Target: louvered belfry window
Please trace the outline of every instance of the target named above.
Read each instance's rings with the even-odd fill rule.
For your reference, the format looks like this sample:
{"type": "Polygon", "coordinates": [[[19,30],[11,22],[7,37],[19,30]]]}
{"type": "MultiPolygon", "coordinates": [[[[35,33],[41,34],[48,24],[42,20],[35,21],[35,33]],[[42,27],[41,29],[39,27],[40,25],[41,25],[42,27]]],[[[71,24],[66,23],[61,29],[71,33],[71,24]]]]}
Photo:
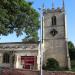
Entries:
{"type": "Polygon", "coordinates": [[[56,25],[56,16],[52,16],[52,25],[56,25]]]}

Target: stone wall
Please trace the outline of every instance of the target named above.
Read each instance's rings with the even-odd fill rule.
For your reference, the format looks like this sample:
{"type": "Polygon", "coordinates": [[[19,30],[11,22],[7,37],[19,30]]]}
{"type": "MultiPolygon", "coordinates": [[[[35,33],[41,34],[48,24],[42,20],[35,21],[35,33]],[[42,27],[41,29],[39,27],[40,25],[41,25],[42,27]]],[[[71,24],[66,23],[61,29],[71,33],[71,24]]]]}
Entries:
{"type": "Polygon", "coordinates": [[[75,75],[75,73],[73,72],[67,72],[63,71],[62,73],[62,71],[58,72],[45,72],[47,71],[43,72],[43,75],[75,75]]]}
{"type": "MultiPolygon", "coordinates": [[[[16,69],[10,70],[6,69],[4,70],[3,70],[2,74],[0,74],[1,75],[41,75],[39,71],[24,70],[16,69]]],[[[75,75],[75,72],[65,71],[59,71],[61,72],[57,71],[58,72],[54,71],[56,72],[50,71],[43,71],[43,75],[75,75]]]]}

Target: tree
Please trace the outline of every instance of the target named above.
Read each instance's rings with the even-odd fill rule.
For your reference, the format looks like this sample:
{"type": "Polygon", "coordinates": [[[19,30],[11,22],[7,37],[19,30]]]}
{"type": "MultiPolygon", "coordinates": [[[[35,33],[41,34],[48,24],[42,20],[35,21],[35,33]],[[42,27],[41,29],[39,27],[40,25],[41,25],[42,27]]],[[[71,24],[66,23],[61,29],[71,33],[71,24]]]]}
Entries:
{"type": "Polygon", "coordinates": [[[74,45],[70,40],[68,43],[68,46],[70,57],[71,60],[75,60],[75,49],[74,45]]]}
{"type": "Polygon", "coordinates": [[[54,58],[51,58],[47,59],[46,65],[43,65],[43,69],[46,70],[53,71],[54,70],[58,70],[59,68],[59,64],[54,58]]]}
{"type": "Polygon", "coordinates": [[[74,44],[70,41],[68,41],[68,49],[74,49],[74,44]]]}
{"type": "Polygon", "coordinates": [[[37,35],[39,27],[39,15],[37,11],[33,8],[32,7],[32,3],[30,2],[25,1],[27,0],[0,0],[0,35],[7,35],[11,33],[16,32],[16,35],[19,36],[23,34],[23,32],[26,33],[26,38],[32,38],[36,39],[39,37],[37,35]]]}

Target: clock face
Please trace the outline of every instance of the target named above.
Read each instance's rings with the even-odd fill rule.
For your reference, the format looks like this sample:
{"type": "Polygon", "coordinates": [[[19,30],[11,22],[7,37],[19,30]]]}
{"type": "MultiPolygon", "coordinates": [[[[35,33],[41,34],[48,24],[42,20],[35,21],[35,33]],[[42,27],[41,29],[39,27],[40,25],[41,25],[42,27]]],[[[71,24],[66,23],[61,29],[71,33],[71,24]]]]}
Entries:
{"type": "Polygon", "coordinates": [[[54,36],[58,33],[56,29],[52,29],[50,32],[51,35],[54,36]]]}

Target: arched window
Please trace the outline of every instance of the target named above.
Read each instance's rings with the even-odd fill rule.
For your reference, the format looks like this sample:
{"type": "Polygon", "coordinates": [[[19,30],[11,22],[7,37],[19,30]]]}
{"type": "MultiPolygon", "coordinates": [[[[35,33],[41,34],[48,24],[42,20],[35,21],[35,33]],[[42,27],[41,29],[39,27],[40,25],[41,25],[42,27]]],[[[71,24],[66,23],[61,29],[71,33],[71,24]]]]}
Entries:
{"type": "Polygon", "coordinates": [[[8,53],[4,53],[3,56],[3,63],[9,63],[10,58],[10,54],[8,53]]]}
{"type": "Polygon", "coordinates": [[[53,16],[52,19],[52,25],[56,25],[56,16],[53,16]]]}

